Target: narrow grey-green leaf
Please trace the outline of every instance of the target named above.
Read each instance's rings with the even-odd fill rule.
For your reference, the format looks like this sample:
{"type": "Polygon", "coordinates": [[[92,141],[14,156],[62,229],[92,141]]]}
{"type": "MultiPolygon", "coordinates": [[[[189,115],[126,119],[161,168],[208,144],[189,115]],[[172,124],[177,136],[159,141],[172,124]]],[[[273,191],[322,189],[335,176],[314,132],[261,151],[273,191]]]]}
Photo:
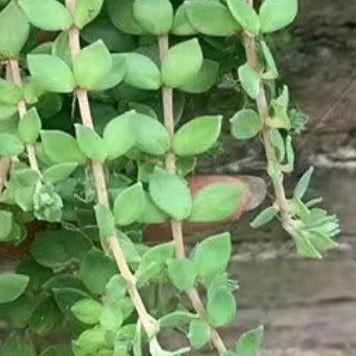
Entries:
{"type": "Polygon", "coordinates": [[[278,78],[278,71],[271,51],[265,41],[261,41],[262,52],[263,52],[265,63],[265,71],[262,75],[263,79],[272,80],[278,78]]]}
{"type": "Polygon", "coordinates": [[[246,30],[252,34],[256,36],[258,35],[260,28],[260,23],[259,18],[253,7],[249,6],[245,0],[228,0],[227,2],[229,9],[233,16],[240,25],[246,30]]]}
{"type": "Polygon", "coordinates": [[[203,116],[191,120],[180,128],[173,138],[172,146],[175,153],[180,156],[191,156],[200,154],[205,152],[215,144],[220,134],[222,122],[222,116],[203,116]]]}
{"type": "Polygon", "coordinates": [[[256,99],[259,93],[261,80],[256,72],[252,69],[248,63],[245,64],[239,67],[238,72],[239,77],[241,84],[243,88],[246,92],[252,99],[256,99]]]}
{"type": "Polygon", "coordinates": [[[72,17],[68,9],[63,5],[59,2],[55,0],[18,0],[19,4],[21,8],[24,12],[28,19],[34,26],[39,28],[43,30],[52,31],[68,30],[72,26],[73,22],[72,17]]]}
{"type": "Polygon", "coordinates": [[[64,93],[68,93],[72,92],[75,86],[75,82],[74,77],[71,70],[66,63],[59,58],[55,56],[43,54],[41,55],[30,55],[27,57],[28,61],[28,66],[31,74],[35,83],[45,90],[53,92],[64,93]]]}
{"type": "Polygon", "coordinates": [[[104,130],[103,137],[106,150],[108,155],[108,159],[114,159],[119,157],[125,154],[135,143],[135,134],[133,125],[132,120],[136,113],[134,111],[130,111],[123,114],[111,120],[106,126],[104,130]]]}
{"type": "Polygon", "coordinates": [[[235,138],[239,140],[244,140],[249,139],[257,135],[261,130],[263,126],[262,120],[258,114],[254,110],[250,109],[243,109],[235,114],[230,120],[230,125],[231,135],[235,138]]]}
{"type": "Polygon", "coordinates": [[[240,27],[228,10],[224,5],[217,1],[195,0],[186,2],[186,15],[193,28],[206,35],[213,36],[223,36],[223,37],[231,35],[239,29],[240,27]]]}
{"type": "Polygon", "coordinates": [[[47,131],[42,131],[41,134],[43,148],[46,154],[52,160],[57,163],[66,163],[71,162],[84,163],[86,159],[85,155],[81,151],[74,137],[62,131],[55,130],[47,131]]]}
{"type": "Polygon", "coordinates": [[[260,8],[259,13],[259,17],[261,25],[261,28],[264,33],[268,33],[276,31],[281,29],[287,26],[292,23],[296,16],[298,11],[298,0],[264,0],[260,8]]]}
{"type": "Polygon", "coordinates": [[[73,15],[74,22],[77,27],[81,29],[96,18],[99,14],[101,10],[104,0],[76,0],[73,15]]]}
{"type": "Polygon", "coordinates": [[[35,107],[34,107],[25,113],[25,114],[19,122],[18,129],[18,134],[21,140],[26,143],[35,143],[38,138],[40,134],[41,128],[42,127],[41,120],[35,107]]]}
{"type": "Polygon", "coordinates": [[[170,0],[156,0],[153,2],[150,0],[135,0],[133,6],[133,12],[134,16],[142,28],[148,32],[156,36],[167,34],[171,28],[173,23],[173,7],[170,0]]]}
{"type": "Polygon", "coordinates": [[[94,161],[100,162],[104,162],[107,156],[103,139],[92,129],[80,124],[75,124],[76,136],[79,148],[88,158],[94,161]]]}
{"type": "Polygon", "coordinates": [[[278,211],[277,209],[273,207],[270,207],[265,209],[257,215],[250,225],[254,228],[258,228],[266,224],[274,219],[278,213],[278,211]]]}
{"type": "Polygon", "coordinates": [[[0,276],[0,303],[7,303],[11,302],[15,300],[22,295],[26,288],[29,282],[29,277],[25,275],[18,274],[12,273],[2,273],[0,276]]]}
{"type": "Polygon", "coordinates": [[[73,63],[73,67],[75,79],[77,84],[82,88],[89,90],[94,90],[98,84],[105,79],[111,69],[113,65],[112,58],[109,51],[101,39],[95,42],[84,48],[78,53],[74,59],[73,63]]]}
{"type": "Polygon", "coordinates": [[[142,183],[138,182],[132,186],[123,190],[116,198],[114,204],[114,214],[116,223],[122,226],[130,225],[131,224],[139,219],[143,212],[144,206],[145,201],[143,188],[142,183]]]}
{"type": "Polygon", "coordinates": [[[195,38],[178,44],[170,48],[168,52],[162,61],[161,69],[162,75],[162,81],[168,86],[174,88],[181,86],[199,72],[203,63],[203,55],[198,40],[195,38]]]}
{"type": "Polygon", "coordinates": [[[218,75],[219,69],[219,65],[217,62],[207,59],[205,59],[201,68],[199,72],[190,79],[183,84],[178,89],[185,92],[196,94],[202,93],[210,89],[216,83],[218,75]]]}
{"type": "Polygon", "coordinates": [[[160,71],[156,64],[148,57],[138,53],[130,53],[126,60],[126,69],[124,77],[124,81],[128,84],[134,87],[139,89],[150,90],[156,90],[160,88],[161,84],[161,78],[160,71]]]}
{"type": "Polygon", "coordinates": [[[190,191],[185,181],[175,174],[171,174],[164,170],[159,168],[156,168],[149,182],[149,192],[153,200],[158,207],[169,215],[174,219],[180,221],[188,218],[191,212],[192,202],[190,191]]]}
{"type": "Polygon", "coordinates": [[[309,187],[313,172],[314,172],[314,168],[312,167],[310,167],[303,175],[299,180],[294,190],[294,196],[300,198],[298,199],[302,199],[306,192],[309,187]]]}

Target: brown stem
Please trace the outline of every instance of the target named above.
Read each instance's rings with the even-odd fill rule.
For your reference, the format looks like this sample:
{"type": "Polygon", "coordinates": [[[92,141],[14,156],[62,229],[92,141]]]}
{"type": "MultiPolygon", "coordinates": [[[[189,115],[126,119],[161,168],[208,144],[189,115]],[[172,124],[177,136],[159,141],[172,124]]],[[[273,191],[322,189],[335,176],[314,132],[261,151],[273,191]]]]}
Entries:
{"type": "MultiPolygon", "coordinates": [[[[155,330],[152,317],[148,313],[136,287],[136,281],[134,276],[130,270],[122,250],[119,242],[115,236],[108,237],[108,242],[119,270],[125,281],[126,286],[132,301],[139,317],[140,322],[149,338],[153,337],[155,330]]],[[[109,208],[110,207],[103,165],[100,163],[92,161],[91,163],[91,167],[97,194],[97,198],[99,203],[109,208]]],[[[78,101],[81,118],[83,125],[92,129],[94,128],[93,122],[87,91],[80,88],[76,90],[75,94],[78,101]]],[[[71,55],[73,60],[80,50],[79,31],[77,27],[72,27],[69,31],[70,45],[71,55]]],[[[74,10],[76,0],[66,0],[66,5],[69,10],[74,10]]]]}
{"type": "MultiPolygon", "coordinates": [[[[174,126],[173,103],[173,89],[165,86],[162,86],[162,101],[164,117],[164,125],[172,138],[175,130],[174,126]]],[[[183,231],[182,222],[171,220],[171,228],[172,234],[175,244],[176,257],[182,259],[186,257],[185,252],[183,231]]],[[[186,293],[194,309],[202,320],[206,320],[207,318],[205,308],[197,290],[193,288],[186,293]]],[[[226,348],[219,334],[215,329],[211,328],[211,340],[214,346],[218,351],[220,353],[226,352],[226,348]]],[[[172,173],[176,173],[175,155],[173,151],[166,152],[165,161],[165,165],[168,172],[172,173]]],[[[169,38],[167,34],[159,37],[159,49],[161,62],[169,49],[169,38]]]]}
{"type": "MultiPolygon", "coordinates": [[[[19,67],[18,60],[14,59],[9,59],[7,62],[7,69],[12,82],[18,86],[18,87],[22,87],[22,81],[19,67]]],[[[34,144],[26,144],[26,149],[31,169],[32,169],[40,173],[39,165],[37,159],[34,144]]],[[[17,105],[20,119],[24,119],[23,118],[27,111],[26,106],[24,99],[21,99],[17,105]]]]}
{"type": "MultiPolygon", "coordinates": [[[[278,207],[283,226],[287,231],[291,225],[291,220],[288,201],[286,195],[283,183],[284,178],[283,173],[280,169],[276,172],[277,177],[273,176],[273,167],[278,167],[278,161],[272,143],[272,129],[265,124],[262,134],[265,149],[265,153],[268,167],[268,172],[272,178],[274,186],[276,202],[277,207],[278,207]]],[[[255,38],[245,31],[243,32],[243,41],[247,60],[251,68],[259,73],[260,67],[257,56],[255,38]]],[[[266,123],[269,117],[269,113],[267,100],[263,83],[261,83],[259,93],[256,99],[257,107],[260,116],[263,122],[266,123]]],[[[247,0],[249,6],[253,7],[253,0],[247,0]]]]}

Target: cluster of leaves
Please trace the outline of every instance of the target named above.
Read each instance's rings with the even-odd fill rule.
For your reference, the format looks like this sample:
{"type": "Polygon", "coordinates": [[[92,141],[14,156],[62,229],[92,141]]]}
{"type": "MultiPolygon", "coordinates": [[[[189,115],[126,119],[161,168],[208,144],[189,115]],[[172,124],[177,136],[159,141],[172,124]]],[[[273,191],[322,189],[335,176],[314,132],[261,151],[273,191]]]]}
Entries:
{"type": "MultiPolygon", "coordinates": [[[[231,242],[228,232],[210,236],[195,246],[188,257],[176,258],[174,241],[149,247],[141,238],[144,225],[188,221],[195,223],[219,222],[231,216],[241,204],[247,187],[241,183],[212,183],[192,194],[184,177],[194,170],[196,157],[214,148],[221,132],[223,115],[186,116],[185,97],[195,98],[222,83],[229,74],[249,98],[230,121],[231,135],[239,140],[247,140],[270,131],[272,149],[277,158],[268,168],[275,186],[282,172],[292,172],[294,160],[291,133],[300,130],[302,123],[290,115],[288,87],[270,99],[270,116],[266,119],[254,109],[263,83],[273,83],[279,77],[273,56],[263,36],[288,26],[297,14],[297,0],[286,0],[282,7],[279,0],[263,0],[258,13],[243,0],[191,0],[187,1],[151,0],[84,0],[68,1],[67,7],[57,0],[11,0],[0,12],[0,59],[6,64],[7,74],[0,79],[0,156],[11,158],[11,167],[5,187],[0,197],[0,242],[21,243],[26,237],[29,223],[35,220],[49,223],[45,231],[37,233],[30,249],[30,256],[19,263],[15,273],[0,274],[0,311],[10,328],[27,329],[25,336],[11,335],[2,347],[1,356],[37,355],[30,335],[45,336],[63,327],[70,330],[71,345],[50,346],[41,352],[40,356],[71,355],[139,356],[148,350],[153,356],[173,356],[205,347],[216,334],[215,328],[228,325],[235,319],[237,304],[233,293],[238,283],[229,279],[226,270],[231,255],[231,242]],[[110,236],[115,237],[133,274],[134,284],[150,314],[151,333],[143,333],[136,300],[131,294],[125,276],[119,273],[107,241],[110,236]],[[240,36],[242,32],[259,40],[255,57],[263,64],[258,72],[242,57],[236,71],[234,51],[241,45],[240,36]],[[185,335],[189,347],[174,351],[164,351],[156,341],[156,334],[167,327],[185,335]],[[104,167],[111,208],[97,201],[97,190],[89,166],[104,167]],[[161,88],[174,90],[172,115],[177,124],[182,117],[186,122],[171,134],[161,102],[161,88]],[[196,288],[206,292],[205,315],[193,312],[183,297],[183,292],[191,293],[196,288]],[[94,126],[85,121],[89,114],[79,101],[79,111],[72,99],[88,93],[94,126]],[[73,30],[79,31],[84,47],[73,57],[73,30]],[[159,52],[158,40],[168,36],[174,44],[163,54],[159,52]],[[176,173],[168,171],[164,165],[167,154],[176,158],[176,173]],[[223,56],[231,53],[231,63],[224,63],[223,56]],[[47,36],[48,40],[38,45],[38,39],[47,36]]],[[[299,182],[289,203],[290,224],[287,229],[296,241],[298,251],[303,255],[319,257],[321,251],[334,247],[333,237],[338,231],[337,219],[314,206],[317,201],[301,202],[312,175],[310,170],[299,182]]],[[[261,342],[264,328],[259,327],[242,335],[232,351],[219,351],[222,356],[256,356],[261,342]]],[[[279,207],[274,205],[261,213],[252,224],[255,228],[281,215],[279,207]]]]}

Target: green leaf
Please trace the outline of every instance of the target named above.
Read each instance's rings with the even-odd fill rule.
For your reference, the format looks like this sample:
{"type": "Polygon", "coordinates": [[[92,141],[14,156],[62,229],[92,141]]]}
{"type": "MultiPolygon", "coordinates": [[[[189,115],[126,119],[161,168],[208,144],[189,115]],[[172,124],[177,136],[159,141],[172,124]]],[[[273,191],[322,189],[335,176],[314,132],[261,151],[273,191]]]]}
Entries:
{"type": "Polygon", "coordinates": [[[100,316],[102,312],[102,306],[100,303],[93,299],[86,298],[78,301],[71,308],[71,310],[73,314],[77,319],[85,324],[89,325],[93,325],[98,324],[100,320],[100,316]]]}
{"type": "Polygon", "coordinates": [[[43,177],[44,181],[50,183],[54,184],[69,177],[74,171],[77,168],[78,164],[74,162],[74,163],[68,162],[70,163],[60,163],[52,166],[46,169],[43,173],[43,177]]]}
{"type": "Polygon", "coordinates": [[[128,150],[132,148],[135,143],[135,134],[132,122],[133,118],[136,113],[133,111],[129,111],[111,120],[106,126],[104,130],[103,137],[106,150],[108,155],[108,159],[114,159],[124,155],[128,150]]]}
{"type": "Polygon", "coordinates": [[[235,138],[239,140],[244,140],[249,139],[257,135],[261,131],[263,127],[263,123],[258,113],[251,109],[244,109],[237,112],[230,120],[230,125],[231,135],[235,138]]]}
{"type": "Polygon", "coordinates": [[[2,344],[1,352],[1,356],[36,356],[36,352],[34,346],[30,337],[27,332],[23,338],[16,332],[12,332],[2,344]]]}
{"type": "Polygon", "coordinates": [[[259,32],[260,28],[260,23],[259,18],[253,7],[249,6],[247,2],[243,0],[228,0],[227,3],[230,11],[235,19],[242,27],[244,29],[251,33],[252,35],[257,36],[259,32]]]}
{"type": "Polygon", "coordinates": [[[0,228],[0,242],[5,241],[7,241],[7,239],[9,236],[12,230],[13,226],[13,215],[10,211],[0,210],[0,219],[1,223],[0,228]]]}
{"type": "Polygon", "coordinates": [[[102,246],[104,249],[106,253],[108,253],[107,244],[107,238],[111,236],[116,236],[116,230],[114,218],[109,208],[101,204],[98,204],[94,207],[96,219],[99,230],[101,242],[102,242],[102,246]]]}
{"type": "Polygon", "coordinates": [[[41,120],[35,107],[34,107],[25,113],[25,114],[19,122],[18,129],[18,134],[21,140],[25,143],[35,143],[38,138],[40,134],[42,123],[41,125],[41,120]]]}
{"type": "Polygon", "coordinates": [[[268,223],[274,219],[277,215],[278,214],[278,210],[277,209],[273,207],[270,207],[265,209],[257,215],[250,225],[254,228],[258,228],[268,223]]]}
{"type": "Polygon", "coordinates": [[[43,149],[50,159],[57,163],[65,163],[72,162],[83,163],[86,161],[86,157],[84,155],[81,151],[75,138],[68,134],[62,131],[56,130],[52,130],[50,131],[42,131],[41,134],[43,149]]]}
{"type": "Polygon", "coordinates": [[[95,90],[96,90],[100,91],[109,89],[114,87],[120,83],[123,79],[125,74],[127,57],[125,54],[111,54],[112,60],[112,66],[111,70],[107,73],[106,77],[97,84],[95,86],[95,90]]]}
{"type": "Polygon", "coordinates": [[[192,200],[190,192],[186,182],[177,175],[168,173],[167,171],[157,167],[149,182],[149,192],[155,204],[175,220],[180,221],[189,217],[192,207],[192,200]]]}
{"type": "Polygon", "coordinates": [[[146,224],[157,224],[162,223],[168,220],[169,219],[167,215],[155,205],[152,199],[149,195],[149,194],[145,192],[144,197],[144,207],[143,212],[140,217],[139,216],[138,222],[146,224]]]}
{"type": "Polygon", "coordinates": [[[195,265],[198,276],[204,278],[213,276],[221,272],[225,271],[228,264],[231,252],[231,248],[230,233],[221,233],[207,238],[197,245],[194,251],[193,257],[193,261],[195,265]]]}
{"type": "Polygon", "coordinates": [[[56,302],[61,311],[65,314],[65,316],[69,317],[72,322],[76,320],[71,312],[71,308],[76,302],[85,298],[90,298],[91,296],[86,292],[80,289],[69,287],[62,287],[58,288],[53,288],[52,291],[56,302]]]}
{"type": "Polygon", "coordinates": [[[224,326],[230,323],[234,320],[236,314],[237,308],[236,302],[234,296],[230,291],[225,288],[222,288],[209,296],[207,304],[207,312],[208,322],[214,327],[219,327],[224,326]]]}
{"type": "Polygon", "coordinates": [[[54,269],[66,267],[71,263],[80,261],[92,246],[90,240],[80,233],[66,230],[54,230],[52,231],[46,231],[38,233],[30,248],[31,255],[36,262],[43,266],[54,269]]]}
{"type": "Polygon", "coordinates": [[[3,121],[4,121],[10,118],[17,113],[17,106],[15,105],[0,104],[0,122],[3,121]]]}
{"type": "Polygon", "coordinates": [[[227,8],[224,5],[217,1],[195,0],[186,2],[186,14],[193,28],[206,35],[213,36],[221,36],[225,37],[233,34],[240,28],[238,24],[234,19],[227,8]]]}
{"type": "Polygon", "coordinates": [[[176,10],[173,23],[172,30],[171,29],[172,34],[179,36],[183,36],[196,34],[197,32],[192,26],[188,20],[186,13],[186,3],[182,3],[176,10]]]}
{"type": "MultiPolygon", "coordinates": [[[[104,328],[97,326],[92,329],[86,330],[82,332],[79,336],[77,340],[73,341],[72,346],[75,355],[91,355],[89,354],[96,355],[101,355],[100,350],[106,348],[107,344],[106,336],[107,332],[104,328]]],[[[109,355],[113,355],[111,350],[109,355]]],[[[101,354],[104,356],[109,356],[106,354],[101,354]]]]}
{"type": "Polygon", "coordinates": [[[263,79],[271,80],[279,78],[278,77],[278,71],[271,51],[265,41],[261,41],[262,52],[263,52],[265,63],[265,71],[262,76],[263,79]]]}
{"type": "Polygon", "coordinates": [[[302,199],[309,187],[313,172],[314,172],[314,168],[312,167],[310,167],[303,175],[299,180],[294,190],[294,197],[296,197],[300,199],[302,199]]]}
{"type": "Polygon", "coordinates": [[[0,133],[0,155],[3,156],[16,156],[20,154],[24,150],[24,146],[22,142],[19,140],[17,136],[7,133],[0,133]]]}
{"type": "Polygon", "coordinates": [[[280,163],[284,161],[286,153],[286,147],[284,139],[281,133],[278,129],[271,129],[271,142],[278,160],[280,163]]]}
{"type": "Polygon", "coordinates": [[[0,78],[0,103],[4,104],[13,105],[17,104],[19,100],[20,100],[22,95],[21,90],[20,88],[11,82],[7,80],[0,78]]]}
{"type": "Polygon", "coordinates": [[[195,269],[195,267],[192,261],[188,259],[172,259],[167,262],[168,270],[168,274],[171,281],[175,287],[182,291],[192,289],[194,286],[197,275],[195,269]]]}
{"type": "Polygon", "coordinates": [[[257,73],[252,69],[248,63],[245,64],[239,67],[238,71],[239,79],[243,88],[248,95],[253,99],[256,99],[260,91],[260,88],[261,80],[257,73]]]}
{"type": "Polygon", "coordinates": [[[177,89],[188,93],[197,94],[202,93],[208,90],[215,85],[217,80],[219,69],[219,63],[208,59],[205,59],[201,68],[199,72],[186,82],[177,89]]]}
{"type": "Polygon", "coordinates": [[[102,163],[106,160],[107,155],[104,142],[103,140],[93,129],[80,124],[75,124],[76,136],[79,148],[88,158],[94,161],[102,163]]]}
{"type": "Polygon", "coordinates": [[[105,298],[110,301],[117,301],[125,297],[127,293],[125,282],[122,276],[118,274],[115,274],[110,280],[107,284],[106,287],[105,298]]]}
{"type": "Polygon", "coordinates": [[[0,37],[0,55],[6,58],[16,58],[19,54],[28,39],[30,30],[30,26],[26,18],[16,2],[10,1],[6,7],[0,12],[0,33],[2,34],[0,37]]]}
{"type": "Polygon", "coordinates": [[[62,355],[70,356],[74,356],[73,352],[72,354],[72,349],[70,345],[53,345],[55,346],[50,346],[41,352],[40,356],[64,356],[62,355]]]}
{"type": "Polygon", "coordinates": [[[8,303],[13,301],[20,297],[23,294],[29,283],[29,277],[25,275],[18,274],[12,273],[2,273],[0,276],[0,303],[8,303]]]}
{"type": "Polygon", "coordinates": [[[209,342],[210,338],[210,327],[205,321],[197,319],[198,320],[193,320],[190,322],[189,329],[188,338],[192,347],[195,349],[200,349],[209,342]]]}
{"type": "Polygon", "coordinates": [[[156,64],[148,57],[144,55],[137,53],[131,53],[127,56],[126,65],[126,69],[124,79],[126,83],[136,88],[146,90],[156,90],[160,88],[161,84],[161,76],[160,71],[156,64]]]}
{"type": "Polygon", "coordinates": [[[65,62],[59,58],[51,55],[41,54],[29,55],[27,56],[29,70],[37,86],[38,85],[46,91],[62,93],[69,93],[73,91],[75,87],[75,82],[74,77],[71,70],[65,62]]]}
{"type": "Polygon", "coordinates": [[[115,274],[117,274],[117,268],[114,262],[101,251],[97,249],[92,249],[87,253],[81,261],[79,274],[82,280],[86,286],[92,293],[96,295],[100,295],[104,293],[106,285],[115,274]]]}
{"type": "Polygon", "coordinates": [[[33,197],[34,214],[37,219],[50,222],[60,222],[62,218],[62,214],[63,202],[60,196],[55,190],[52,184],[48,183],[43,184],[37,184],[33,197]]]}
{"type": "Polygon", "coordinates": [[[143,188],[141,182],[138,182],[130,187],[123,190],[116,198],[114,204],[114,212],[115,220],[118,225],[124,226],[129,225],[138,220],[141,215],[142,215],[145,201],[143,188]]]}
{"type": "Polygon", "coordinates": [[[73,22],[72,17],[68,9],[65,8],[62,4],[55,0],[19,0],[18,2],[21,8],[24,12],[28,19],[34,26],[47,31],[55,31],[68,30],[72,26],[73,22]]]}
{"type": "Polygon", "coordinates": [[[120,308],[118,308],[116,303],[112,302],[110,303],[105,303],[102,309],[101,315],[100,318],[100,322],[101,326],[107,330],[109,330],[117,332],[122,325],[124,320],[123,314],[120,308]]]}
{"type": "Polygon", "coordinates": [[[153,2],[150,0],[135,0],[133,6],[133,13],[140,26],[145,30],[150,33],[157,36],[163,35],[168,33],[172,26],[173,22],[173,7],[170,0],[157,0],[153,2]]]}
{"type": "Polygon", "coordinates": [[[73,17],[75,25],[80,29],[81,29],[88,24],[94,20],[99,14],[102,8],[104,0],[76,0],[74,9],[73,13],[73,17]]]}
{"type": "Polygon", "coordinates": [[[222,116],[203,116],[191,120],[180,128],[173,138],[172,146],[175,153],[180,156],[191,156],[203,153],[211,148],[216,142],[220,134],[222,122],[222,116]]]}
{"type": "Polygon", "coordinates": [[[304,256],[304,257],[321,259],[322,257],[318,250],[316,248],[311,241],[308,232],[298,231],[300,230],[296,230],[291,232],[292,235],[296,244],[297,251],[300,256],[304,256]]]}
{"type": "Polygon", "coordinates": [[[193,314],[186,311],[180,310],[176,310],[162,317],[159,321],[161,328],[174,328],[181,327],[187,325],[191,321],[196,319],[199,317],[195,314],[193,314]]]}
{"type": "Polygon", "coordinates": [[[82,88],[88,90],[94,90],[98,84],[105,79],[113,65],[112,58],[109,51],[102,40],[99,40],[82,49],[75,57],[73,61],[73,67],[75,79],[77,84],[82,88]]]}
{"type": "Polygon", "coordinates": [[[262,342],[264,331],[264,329],[262,325],[257,328],[249,331],[241,335],[239,339],[236,344],[235,349],[236,356],[258,356],[260,347],[262,342]]]}
{"type": "Polygon", "coordinates": [[[34,307],[31,319],[29,323],[30,329],[38,335],[43,336],[48,334],[52,331],[59,326],[63,318],[63,316],[57,305],[53,299],[53,297],[47,297],[40,301],[34,307]]]}
{"type": "Polygon", "coordinates": [[[259,17],[261,25],[262,32],[267,33],[273,32],[281,29],[287,26],[292,23],[296,16],[298,11],[298,0],[264,0],[260,8],[259,13],[259,17]]]}
{"type": "Polygon", "coordinates": [[[136,46],[136,43],[133,37],[121,31],[113,25],[111,21],[107,18],[100,17],[85,27],[84,29],[80,31],[81,38],[85,40],[88,43],[92,43],[100,39],[102,39],[107,47],[111,52],[117,52],[121,53],[133,50],[136,46]]]}
{"type": "Polygon", "coordinates": [[[165,127],[157,120],[145,115],[139,113],[135,113],[131,120],[133,125],[135,136],[136,145],[138,149],[146,153],[157,156],[163,155],[165,153],[169,150],[171,144],[169,135],[165,127]]]}
{"type": "Polygon", "coordinates": [[[201,222],[215,222],[229,218],[240,206],[243,194],[245,188],[243,184],[239,183],[212,183],[197,191],[197,192],[193,197],[193,203],[191,215],[189,218],[190,221],[201,222]]]}
{"type": "Polygon", "coordinates": [[[26,295],[22,296],[14,301],[9,303],[0,304],[0,314],[2,319],[6,324],[8,328],[19,328],[23,329],[23,328],[27,327],[30,318],[31,318],[33,307],[33,301],[26,295]]]}
{"type": "Polygon", "coordinates": [[[195,38],[190,40],[182,42],[170,48],[168,52],[163,58],[161,67],[162,79],[165,85],[174,88],[178,87],[184,84],[199,72],[203,64],[203,56],[201,48],[197,39],[195,38]]]}
{"type": "Polygon", "coordinates": [[[54,41],[52,47],[51,54],[54,56],[58,57],[63,61],[70,67],[72,67],[72,59],[70,45],[69,33],[65,31],[59,34],[54,41]]]}
{"type": "Polygon", "coordinates": [[[137,35],[141,35],[145,33],[144,29],[140,26],[133,14],[133,8],[134,0],[123,0],[119,1],[115,0],[108,0],[107,2],[108,14],[113,24],[120,30],[126,33],[137,35]]]}

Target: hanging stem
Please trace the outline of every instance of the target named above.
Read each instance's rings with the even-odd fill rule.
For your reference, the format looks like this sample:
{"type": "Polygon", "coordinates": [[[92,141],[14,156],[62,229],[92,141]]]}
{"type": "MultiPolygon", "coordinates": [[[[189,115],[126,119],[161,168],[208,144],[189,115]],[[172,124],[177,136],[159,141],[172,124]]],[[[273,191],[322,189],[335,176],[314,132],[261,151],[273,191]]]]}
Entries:
{"type": "MultiPolygon", "coordinates": [[[[171,137],[174,137],[174,126],[173,101],[173,89],[169,87],[163,86],[161,90],[162,92],[162,101],[164,117],[164,123],[167,130],[171,137]]],[[[185,252],[183,230],[182,222],[171,220],[171,226],[172,236],[175,243],[176,258],[183,259],[186,257],[185,252]]],[[[188,291],[187,290],[187,295],[194,309],[202,320],[206,320],[206,310],[197,290],[193,289],[188,291]]],[[[227,351],[227,350],[219,334],[215,329],[211,328],[211,340],[214,346],[220,354],[227,351]]],[[[165,165],[168,172],[174,174],[176,173],[176,158],[173,151],[166,152],[165,161],[165,165]]],[[[161,62],[169,49],[169,39],[168,35],[159,36],[159,49],[161,62]]]]}
{"type": "MultiPolygon", "coordinates": [[[[19,87],[22,87],[22,81],[18,61],[17,59],[8,59],[6,63],[7,71],[9,77],[11,81],[19,87]]],[[[26,149],[31,169],[32,169],[40,173],[39,165],[37,160],[35,148],[33,144],[26,144],[26,149]]],[[[26,104],[23,98],[17,104],[20,120],[22,120],[27,111],[26,104]]]]}
{"type": "MultiPolygon", "coordinates": [[[[283,172],[278,168],[277,173],[273,167],[279,167],[279,163],[272,145],[272,129],[266,125],[267,120],[269,117],[269,113],[267,100],[263,83],[261,82],[259,93],[256,99],[257,108],[262,121],[264,124],[264,128],[262,134],[268,168],[268,172],[272,179],[274,187],[276,200],[275,204],[279,210],[280,215],[283,227],[288,231],[292,224],[288,202],[283,184],[284,178],[283,172]]],[[[254,71],[259,72],[260,68],[257,56],[255,38],[245,30],[243,33],[243,41],[248,64],[254,71]]],[[[248,5],[251,7],[255,6],[253,0],[247,0],[248,5]]]]}
{"type": "MultiPolygon", "coordinates": [[[[146,309],[136,286],[136,280],[128,265],[116,236],[109,236],[108,241],[109,245],[114,257],[119,270],[124,280],[131,299],[134,305],[138,315],[140,323],[150,339],[155,333],[153,319],[149,314],[146,309]]],[[[97,195],[98,202],[106,207],[110,207],[103,165],[100,163],[92,161],[91,166],[93,176],[97,195]]],[[[78,89],[74,93],[78,101],[81,119],[83,124],[87,127],[92,129],[94,128],[92,116],[88,98],[88,94],[86,90],[78,89]]],[[[72,59],[73,60],[80,50],[79,29],[73,26],[69,31],[70,47],[72,59]]],[[[71,12],[74,9],[76,0],[66,0],[66,6],[71,12]]]]}

